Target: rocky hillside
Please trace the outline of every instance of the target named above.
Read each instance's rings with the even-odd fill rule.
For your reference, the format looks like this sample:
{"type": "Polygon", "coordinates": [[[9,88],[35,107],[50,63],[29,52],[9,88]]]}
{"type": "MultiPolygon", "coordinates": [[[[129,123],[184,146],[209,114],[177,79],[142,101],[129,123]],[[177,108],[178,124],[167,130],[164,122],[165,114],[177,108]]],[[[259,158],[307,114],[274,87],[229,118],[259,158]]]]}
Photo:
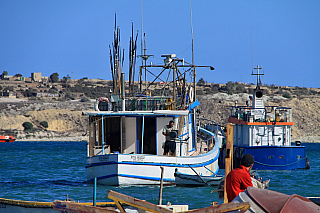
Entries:
{"type": "MultiPolygon", "coordinates": [[[[85,116],[82,116],[82,111],[87,110],[93,110],[93,102],[67,101],[53,101],[49,102],[39,101],[25,101],[17,102],[19,98],[13,102],[7,102],[3,97],[0,100],[0,134],[11,134],[19,139],[40,140],[86,140],[87,120],[85,116]],[[31,132],[24,132],[23,122],[30,122],[34,125],[35,131],[31,132]],[[49,127],[45,129],[39,124],[43,121],[47,121],[49,127]]],[[[292,134],[293,140],[297,140],[313,142],[320,142],[320,100],[319,96],[302,98],[293,98],[289,99],[278,96],[264,96],[266,105],[283,106],[292,107],[293,120],[295,124],[292,130],[292,134]]],[[[223,126],[227,125],[227,120],[230,113],[230,106],[233,106],[236,100],[238,105],[245,105],[245,101],[249,99],[249,95],[245,93],[241,94],[228,95],[224,93],[218,93],[211,95],[206,95],[198,96],[202,113],[199,115],[212,120],[223,126]]]]}
{"type": "Polygon", "coordinates": [[[0,103],[0,116],[1,120],[0,127],[2,134],[11,134],[20,139],[31,139],[29,140],[38,139],[44,139],[69,140],[70,135],[74,140],[86,140],[86,137],[82,137],[87,131],[87,119],[82,115],[82,111],[87,110],[93,110],[93,103],[89,102],[71,101],[60,102],[56,101],[55,102],[31,101],[24,101],[22,102],[4,102],[0,103]],[[31,122],[34,127],[34,132],[24,132],[24,127],[21,125],[25,122],[31,122]],[[47,129],[43,128],[39,123],[45,121],[49,124],[47,129]]]}

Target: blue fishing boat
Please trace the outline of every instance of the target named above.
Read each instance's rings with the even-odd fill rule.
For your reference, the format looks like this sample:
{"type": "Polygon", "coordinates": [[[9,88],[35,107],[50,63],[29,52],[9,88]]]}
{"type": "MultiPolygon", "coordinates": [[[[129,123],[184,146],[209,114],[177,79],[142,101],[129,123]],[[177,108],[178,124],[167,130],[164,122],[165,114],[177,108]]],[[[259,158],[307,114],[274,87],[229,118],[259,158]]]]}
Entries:
{"type": "Polygon", "coordinates": [[[256,87],[253,91],[253,96],[249,98],[252,102],[251,107],[249,100],[246,106],[232,106],[231,111],[231,115],[228,120],[228,122],[233,124],[234,164],[235,166],[239,165],[241,157],[245,154],[253,154],[255,161],[253,169],[264,170],[283,170],[306,169],[310,168],[308,159],[306,155],[306,150],[298,140],[292,145],[291,136],[291,127],[295,124],[292,120],[292,109],[287,107],[275,106],[265,106],[263,98],[263,90],[261,87],[261,81],[260,77],[265,74],[259,73],[259,71],[262,67],[257,66],[256,68],[257,72],[251,74],[257,76],[257,83],[256,87]]]}

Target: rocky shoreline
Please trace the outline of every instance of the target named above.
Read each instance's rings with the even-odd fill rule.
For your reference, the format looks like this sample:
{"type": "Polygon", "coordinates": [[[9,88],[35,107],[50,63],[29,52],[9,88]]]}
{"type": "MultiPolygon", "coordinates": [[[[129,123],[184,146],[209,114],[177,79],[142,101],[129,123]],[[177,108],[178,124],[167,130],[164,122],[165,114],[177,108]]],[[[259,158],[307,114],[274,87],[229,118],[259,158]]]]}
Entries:
{"type": "Polygon", "coordinates": [[[15,131],[16,139],[16,141],[64,141],[64,142],[69,141],[88,141],[88,135],[84,132],[73,132],[75,131],[69,132],[71,131],[65,132],[59,132],[44,130],[39,130],[41,131],[29,132],[19,131],[15,131]]]}
{"type": "MultiPolygon", "coordinates": [[[[0,135],[13,135],[19,141],[88,141],[87,133],[88,125],[87,117],[82,115],[82,111],[93,110],[94,99],[88,102],[81,102],[80,100],[66,101],[33,101],[18,99],[12,99],[0,98],[0,118],[2,122],[0,122],[0,135]],[[25,122],[31,122],[35,128],[30,132],[25,132],[22,124],[25,122]],[[48,128],[43,128],[40,124],[43,120],[48,122],[48,128]]],[[[266,105],[273,106],[286,106],[292,108],[292,117],[294,124],[292,128],[292,142],[297,141],[315,143],[320,143],[320,115],[318,112],[320,108],[320,97],[293,98],[289,99],[278,96],[264,96],[266,105]]],[[[230,107],[234,105],[236,101],[240,105],[244,105],[250,94],[243,93],[239,94],[229,95],[225,93],[218,93],[211,95],[204,95],[198,96],[200,103],[199,109],[203,112],[199,116],[216,122],[222,126],[226,126],[230,112],[230,107]]]]}
{"type": "Polygon", "coordinates": [[[88,138],[87,136],[83,137],[84,136],[73,136],[69,137],[60,137],[42,138],[25,138],[17,139],[16,141],[22,142],[26,142],[30,141],[35,142],[68,142],[87,142],[88,138]]]}

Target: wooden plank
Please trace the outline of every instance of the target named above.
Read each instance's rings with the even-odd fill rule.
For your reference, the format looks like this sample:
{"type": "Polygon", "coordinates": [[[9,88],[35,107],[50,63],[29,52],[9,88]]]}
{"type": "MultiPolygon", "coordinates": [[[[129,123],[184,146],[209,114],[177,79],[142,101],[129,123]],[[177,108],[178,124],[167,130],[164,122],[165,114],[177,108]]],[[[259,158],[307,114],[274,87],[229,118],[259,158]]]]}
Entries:
{"type": "Polygon", "coordinates": [[[2,198],[0,198],[0,204],[12,205],[19,206],[26,206],[31,208],[32,207],[42,206],[45,207],[51,207],[53,206],[53,202],[43,202],[33,201],[17,200],[2,198]]]}
{"type": "MultiPolygon", "coordinates": [[[[227,136],[226,149],[225,166],[225,181],[227,177],[227,176],[232,169],[233,167],[233,130],[233,124],[227,124],[227,136]]],[[[224,203],[228,203],[227,193],[226,190],[226,180],[224,183],[224,203]]]]}
{"type": "Polygon", "coordinates": [[[55,209],[61,212],[65,212],[67,211],[75,213],[112,213],[119,212],[114,209],[115,208],[109,207],[102,207],[90,206],[72,202],[68,201],[64,201],[56,200],[55,199],[53,209],[55,209]]]}
{"type": "MultiPolygon", "coordinates": [[[[16,200],[10,199],[0,198],[0,204],[16,205],[19,206],[19,205],[23,206],[34,207],[38,206],[49,207],[53,207],[54,203],[52,202],[44,202],[34,201],[16,200]]],[[[115,203],[113,202],[97,202],[96,205],[113,206],[115,206],[115,203]]],[[[83,203],[79,203],[77,204],[88,205],[93,205],[93,203],[91,202],[85,202],[83,203]]]]}
{"type": "Polygon", "coordinates": [[[173,211],[169,209],[162,207],[156,205],[143,200],[138,199],[130,196],[126,195],[110,190],[109,191],[107,198],[111,199],[115,201],[120,201],[118,202],[124,203],[137,208],[145,210],[151,212],[155,212],[172,213],[173,211]]]}
{"type": "Polygon", "coordinates": [[[120,211],[121,212],[125,212],[125,211],[121,204],[118,200],[114,200],[115,203],[117,207],[120,211]]]}
{"type": "Polygon", "coordinates": [[[234,203],[232,202],[230,203],[222,204],[215,206],[211,206],[204,208],[187,211],[189,213],[206,213],[210,212],[217,213],[222,213],[227,212],[241,210],[237,212],[244,212],[250,208],[250,206],[249,202],[238,203],[234,203]]]}

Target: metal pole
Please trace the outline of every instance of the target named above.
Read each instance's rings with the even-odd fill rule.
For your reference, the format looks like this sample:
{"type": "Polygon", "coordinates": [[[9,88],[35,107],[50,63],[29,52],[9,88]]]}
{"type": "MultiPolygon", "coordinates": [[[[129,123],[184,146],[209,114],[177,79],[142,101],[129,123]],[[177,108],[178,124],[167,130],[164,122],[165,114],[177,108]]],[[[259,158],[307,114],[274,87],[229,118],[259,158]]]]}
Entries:
{"type": "Polygon", "coordinates": [[[175,66],[175,62],[173,59],[173,102],[172,107],[173,105],[173,110],[175,110],[175,101],[176,97],[175,86],[176,86],[175,75],[176,67],[175,66]]]}
{"type": "MultiPolygon", "coordinates": [[[[140,85],[140,94],[142,92],[142,68],[143,66],[141,66],[139,71],[139,79],[140,79],[139,85],[140,85]]],[[[141,94],[140,95],[141,95],[141,94]]]]}
{"type": "Polygon", "coordinates": [[[122,103],[121,110],[124,111],[125,111],[125,74],[123,73],[121,73],[121,91],[122,103]]]}
{"type": "Polygon", "coordinates": [[[196,127],[197,129],[196,122],[196,116],[195,112],[196,114],[194,107],[192,110],[192,116],[193,132],[193,148],[197,149],[197,131],[196,127]]]}
{"type": "Polygon", "coordinates": [[[93,206],[96,206],[96,191],[97,183],[97,179],[95,176],[94,180],[94,184],[93,199],[93,206]]]}
{"type": "Polygon", "coordinates": [[[163,184],[164,169],[164,167],[160,166],[161,172],[160,188],[159,197],[159,201],[158,205],[162,205],[162,198],[163,184]]]}
{"type": "Polygon", "coordinates": [[[194,96],[193,95],[194,98],[193,99],[194,103],[197,99],[196,98],[196,69],[194,65],[193,69],[194,73],[194,92],[193,90],[194,96]]]}
{"type": "Polygon", "coordinates": [[[179,139],[180,145],[180,156],[182,156],[182,154],[183,142],[181,136],[179,139]]]}
{"type": "Polygon", "coordinates": [[[101,132],[102,138],[102,155],[106,154],[104,152],[104,119],[102,114],[102,122],[101,120],[102,124],[101,132]]]}
{"type": "Polygon", "coordinates": [[[193,32],[192,14],[191,0],[190,1],[190,10],[191,22],[191,26],[192,42],[192,63],[193,71],[194,77],[193,75],[194,81],[194,101],[196,101],[196,69],[194,63],[194,47],[193,32]]]}
{"type": "MultiPolygon", "coordinates": [[[[142,0],[141,1],[141,57],[143,54],[143,4],[142,0]]],[[[140,68],[140,92],[142,92],[142,68],[144,64],[142,59],[142,66],[140,68]]]]}
{"type": "Polygon", "coordinates": [[[143,150],[144,136],[144,117],[143,115],[142,122],[142,129],[141,144],[141,154],[143,154],[143,150]]]}
{"type": "Polygon", "coordinates": [[[146,101],[147,99],[147,73],[146,62],[148,58],[148,56],[146,56],[146,47],[145,32],[144,34],[144,52],[143,59],[144,63],[145,75],[145,83],[146,97],[146,101]]]}

